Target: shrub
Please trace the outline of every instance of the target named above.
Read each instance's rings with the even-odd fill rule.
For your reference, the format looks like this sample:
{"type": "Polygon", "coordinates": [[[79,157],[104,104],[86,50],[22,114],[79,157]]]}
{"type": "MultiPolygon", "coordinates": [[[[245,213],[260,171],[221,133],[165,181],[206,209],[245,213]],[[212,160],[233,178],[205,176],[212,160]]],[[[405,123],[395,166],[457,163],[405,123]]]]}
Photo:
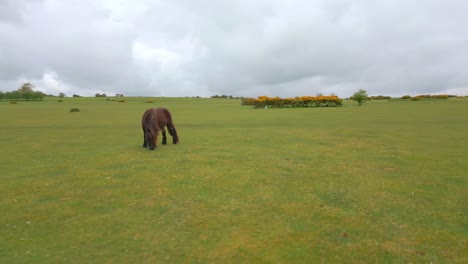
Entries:
{"type": "Polygon", "coordinates": [[[71,107],[70,112],[80,112],[80,109],[78,108],[72,108],[71,107]]]}
{"type": "Polygon", "coordinates": [[[57,100],[57,102],[63,102],[63,100],[57,100]]]}
{"type": "Polygon", "coordinates": [[[120,100],[117,102],[122,103],[126,102],[124,101],[126,100],[120,100]]]}
{"type": "Polygon", "coordinates": [[[449,97],[449,95],[442,94],[440,95],[433,95],[432,98],[437,99],[448,99],[449,97]]]}
{"type": "Polygon", "coordinates": [[[400,98],[402,99],[409,99],[413,98],[409,95],[405,95],[400,98]]]}
{"type": "Polygon", "coordinates": [[[366,90],[360,89],[358,92],[354,93],[354,94],[350,99],[358,102],[359,107],[360,106],[365,102],[368,100],[369,100],[366,90]]]}
{"type": "Polygon", "coordinates": [[[15,101],[10,101],[10,104],[17,104],[17,102],[15,101]]]}
{"type": "Polygon", "coordinates": [[[144,102],[146,103],[155,103],[151,100],[147,100],[147,101],[144,102]]]}

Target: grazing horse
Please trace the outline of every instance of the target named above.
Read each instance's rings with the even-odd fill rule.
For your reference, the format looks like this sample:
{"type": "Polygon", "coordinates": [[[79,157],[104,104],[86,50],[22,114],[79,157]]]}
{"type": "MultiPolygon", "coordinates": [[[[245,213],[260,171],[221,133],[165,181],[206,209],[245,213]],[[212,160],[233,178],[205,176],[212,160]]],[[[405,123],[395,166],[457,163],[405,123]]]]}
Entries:
{"type": "Polygon", "coordinates": [[[148,149],[153,150],[157,147],[157,138],[160,131],[163,137],[162,142],[163,145],[167,144],[166,139],[166,132],[164,127],[167,126],[169,133],[173,139],[173,144],[178,144],[179,140],[176,130],[172,121],[171,115],[168,109],[164,108],[153,108],[146,110],[142,118],[142,127],[144,134],[144,140],[143,147],[148,149]]]}

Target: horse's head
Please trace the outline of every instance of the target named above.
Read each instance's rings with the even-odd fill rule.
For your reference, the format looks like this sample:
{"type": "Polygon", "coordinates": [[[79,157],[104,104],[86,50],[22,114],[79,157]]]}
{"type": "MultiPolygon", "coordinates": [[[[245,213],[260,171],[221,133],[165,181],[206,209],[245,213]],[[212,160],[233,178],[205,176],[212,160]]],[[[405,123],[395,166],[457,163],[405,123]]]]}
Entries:
{"type": "Polygon", "coordinates": [[[156,132],[150,129],[146,129],[145,132],[145,141],[146,141],[148,145],[147,145],[150,150],[154,150],[156,146],[157,137],[156,132]]]}

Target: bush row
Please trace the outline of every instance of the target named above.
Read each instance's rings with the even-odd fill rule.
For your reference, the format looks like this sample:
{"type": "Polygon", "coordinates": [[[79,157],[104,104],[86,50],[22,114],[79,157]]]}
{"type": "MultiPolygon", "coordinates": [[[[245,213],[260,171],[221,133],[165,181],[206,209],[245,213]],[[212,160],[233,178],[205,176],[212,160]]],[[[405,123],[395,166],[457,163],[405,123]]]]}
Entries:
{"type": "Polygon", "coordinates": [[[447,99],[452,96],[446,95],[419,95],[412,98],[412,100],[431,99],[447,99]]]}
{"type": "Polygon", "coordinates": [[[391,96],[387,96],[380,95],[376,96],[373,96],[367,97],[371,100],[385,100],[392,99],[391,96]]]}
{"type": "MultiPolygon", "coordinates": [[[[443,94],[439,94],[437,95],[418,95],[413,97],[409,95],[405,95],[400,98],[403,99],[410,99],[415,101],[425,99],[447,99],[453,97],[459,97],[461,96],[443,94]]],[[[373,96],[367,97],[371,100],[376,100],[395,99],[389,96],[377,95],[379,96],[373,96]]]]}
{"type": "Polygon", "coordinates": [[[0,99],[17,100],[42,100],[46,95],[43,93],[39,91],[30,91],[26,92],[16,91],[11,91],[9,92],[0,92],[0,99]]]}
{"type": "Polygon", "coordinates": [[[338,97],[333,95],[331,96],[301,96],[293,98],[284,98],[276,97],[260,96],[257,98],[242,98],[242,105],[251,105],[255,108],[259,108],[272,107],[276,108],[291,107],[331,107],[342,106],[342,100],[338,97]]]}

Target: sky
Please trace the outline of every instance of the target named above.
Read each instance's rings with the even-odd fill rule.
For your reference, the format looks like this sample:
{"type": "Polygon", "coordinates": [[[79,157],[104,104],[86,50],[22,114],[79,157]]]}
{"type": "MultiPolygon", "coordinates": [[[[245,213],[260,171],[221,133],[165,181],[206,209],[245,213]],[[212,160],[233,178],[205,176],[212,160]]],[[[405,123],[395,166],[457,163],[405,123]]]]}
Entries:
{"type": "Polygon", "coordinates": [[[38,90],[54,95],[60,94],[90,96],[101,93],[108,95],[123,94],[127,96],[163,96],[172,97],[226,95],[256,97],[261,95],[287,97],[322,94],[348,97],[360,89],[366,90],[368,94],[394,96],[428,94],[445,94],[468,95],[468,1],[462,0],[207,0],[0,0],[0,91],[16,91],[24,82],[30,82],[38,90]]]}

